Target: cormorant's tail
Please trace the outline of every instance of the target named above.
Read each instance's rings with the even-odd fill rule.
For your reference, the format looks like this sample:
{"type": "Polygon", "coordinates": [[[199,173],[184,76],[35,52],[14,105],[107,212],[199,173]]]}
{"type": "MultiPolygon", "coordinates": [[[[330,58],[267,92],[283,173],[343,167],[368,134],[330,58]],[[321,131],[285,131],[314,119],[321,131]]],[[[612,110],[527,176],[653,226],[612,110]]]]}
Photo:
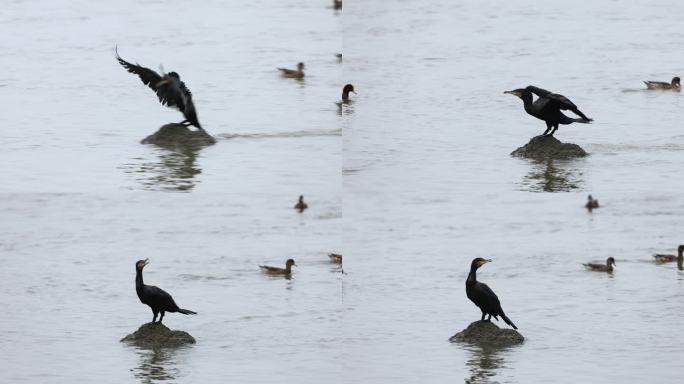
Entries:
{"type": "Polygon", "coordinates": [[[581,123],[589,124],[590,123],[594,120],[590,118],[583,119],[585,118],[571,118],[572,122],[581,123]]]}
{"type": "Polygon", "coordinates": [[[179,312],[186,315],[193,315],[198,314],[195,312],[190,310],[184,309],[179,309],[178,312],[179,312]]]}
{"type": "Polygon", "coordinates": [[[517,327],[515,325],[505,314],[501,313],[501,316],[504,321],[509,325],[515,329],[517,330],[517,327]]]}

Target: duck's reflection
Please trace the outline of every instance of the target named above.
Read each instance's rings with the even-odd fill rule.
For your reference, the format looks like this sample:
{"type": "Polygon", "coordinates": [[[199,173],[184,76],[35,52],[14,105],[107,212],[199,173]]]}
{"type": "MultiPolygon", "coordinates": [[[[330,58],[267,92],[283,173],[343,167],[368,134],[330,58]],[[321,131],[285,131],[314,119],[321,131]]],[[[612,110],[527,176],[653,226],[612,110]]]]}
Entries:
{"type": "Polygon", "coordinates": [[[523,190],[538,192],[565,192],[580,188],[583,183],[581,178],[582,174],[577,167],[577,160],[553,160],[549,159],[544,161],[532,161],[532,169],[523,179],[521,183],[523,190]]]}
{"type": "Polygon", "coordinates": [[[497,376],[502,369],[506,368],[506,361],[502,356],[509,348],[499,348],[475,346],[471,346],[468,350],[470,355],[466,363],[468,371],[468,375],[465,379],[465,383],[472,384],[498,383],[497,376]]]}
{"type": "Polygon", "coordinates": [[[138,353],[140,357],[140,363],[133,371],[134,376],[140,380],[144,384],[150,384],[165,381],[175,380],[179,373],[179,369],[174,358],[177,349],[160,348],[158,349],[138,349],[138,353]]]}

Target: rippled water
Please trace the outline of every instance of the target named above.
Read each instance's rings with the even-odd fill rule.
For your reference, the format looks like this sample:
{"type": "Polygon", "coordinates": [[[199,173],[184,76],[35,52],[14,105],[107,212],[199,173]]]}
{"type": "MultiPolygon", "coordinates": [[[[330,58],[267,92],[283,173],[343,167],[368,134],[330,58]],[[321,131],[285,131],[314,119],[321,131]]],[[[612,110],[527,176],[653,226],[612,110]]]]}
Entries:
{"type": "Polygon", "coordinates": [[[2,182],[0,189],[0,294],[6,309],[0,317],[0,382],[199,382],[546,383],[678,382],[684,339],[676,330],[683,309],[684,271],[650,262],[652,253],[672,253],[682,240],[684,135],[679,121],[682,99],[679,93],[642,91],[642,80],[667,80],[680,73],[684,55],[683,4],[662,0],[637,5],[611,1],[549,2],[358,1],[345,1],[344,17],[326,1],[286,2],[173,2],[98,4],[86,2],[8,2],[1,13],[0,129],[2,182]],[[180,113],[160,106],[150,91],[114,61],[114,44],[125,60],[180,73],[193,94],[201,122],[219,143],[203,149],[173,150],[138,143],[165,123],[181,121],[180,113]],[[557,138],[583,146],[592,155],[580,160],[538,163],[509,157],[510,152],[544,130],[543,123],[523,113],[521,101],[502,92],[532,84],[566,95],[596,122],[560,127],[557,138]],[[480,316],[463,291],[471,258],[480,256],[494,259],[477,274],[497,292],[505,310],[527,339],[522,346],[497,351],[449,343],[446,339],[480,316]],[[117,342],[151,317],[134,293],[134,261],[148,256],[145,281],[168,290],[182,307],[198,311],[198,316],[166,315],[165,324],[194,334],[198,344],[179,350],[141,350],[117,342]],[[299,264],[291,281],[260,275],[257,263],[281,264],[291,256],[299,264]],[[580,263],[615,256],[617,268],[612,275],[586,272],[580,263]],[[309,67],[305,81],[278,78],[275,67],[292,67],[301,60],[309,67]],[[351,104],[336,106],[342,84],[352,81],[358,93],[351,104]],[[326,252],[344,252],[346,276],[328,263],[326,252]],[[599,198],[603,207],[590,214],[582,208],[588,192],[599,198]],[[312,207],[300,215],[291,208],[300,193],[312,207]],[[334,57],[344,51],[344,65],[334,57]]]}

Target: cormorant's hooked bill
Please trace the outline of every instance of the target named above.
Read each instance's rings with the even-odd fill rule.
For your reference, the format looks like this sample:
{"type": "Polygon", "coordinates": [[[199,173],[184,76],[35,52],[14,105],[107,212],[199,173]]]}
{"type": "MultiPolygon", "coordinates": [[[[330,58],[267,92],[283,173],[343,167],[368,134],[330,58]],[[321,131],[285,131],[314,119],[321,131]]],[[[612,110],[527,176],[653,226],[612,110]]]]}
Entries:
{"type": "Polygon", "coordinates": [[[137,75],[145,85],[154,91],[162,104],[169,107],[174,107],[183,113],[185,120],[179,124],[186,126],[191,125],[203,130],[199,122],[194,104],[192,98],[192,94],[181,80],[179,75],[175,72],[171,72],[161,75],[150,69],[136,64],[132,64],[122,59],[118,53],[118,47],[115,47],[117,61],[129,72],[137,75]]]}
{"type": "Polygon", "coordinates": [[[545,121],[547,128],[542,135],[553,135],[558,128],[558,124],[567,125],[575,122],[580,123],[589,123],[594,120],[589,118],[580,111],[576,105],[563,95],[553,93],[543,89],[533,86],[527,87],[504,92],[506,94],[511,94],[522,99],[525,111],[532,116],[545,121]],[[572,118],[565,115],[560,111],[569,110],[581,118],[572,118]],[[537,100],[533,102],[533,95],[538,96],[537,100]]]}

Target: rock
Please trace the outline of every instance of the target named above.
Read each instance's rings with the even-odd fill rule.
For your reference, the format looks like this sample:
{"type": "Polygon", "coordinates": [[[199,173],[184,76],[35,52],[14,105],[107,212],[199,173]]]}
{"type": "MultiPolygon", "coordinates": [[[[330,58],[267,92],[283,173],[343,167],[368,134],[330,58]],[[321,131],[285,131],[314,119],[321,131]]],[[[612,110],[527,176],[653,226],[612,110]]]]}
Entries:
{"type": "Polygon", "coordinates": [[[191,130],[187,127],[176,123],[171,123],[163,126],[156,132],[142,140],[141,143],[146,144],[155,144],[163,147],[184,146],[190,146],[201,147],[215,144],[216,142],[215,138],[210,135],[205,131],[201,130],[191,130]]]}
{"type": "Polygon", "coordinates": [[[510,154],[513,156],[537,160],[556,159],[570,159],[580,157],[584,157],[588,155],[586,151],[576,144],[561,142],[553,136],[542,136],[541,135],[532,138],[526,145],[517,149],[510,154]]]}
{"type": "Polygon", "coordinates": [[[195,339],[188,333],[184,331],[171,330],[161,323],[145,323],[137,330],[119,341],[129,343],[142,348],[173,348],[182,346],[188,344],[196,344],[195,339]]]}
{"type": "Polygon", "coordinates": [[[472,323],[464,330],[456,334],[449,339],[450,342],[464,342],[476,344],[483,346],[498,347],[506,347],[522,343],[525,339],[520,333],[513,329],[506,328],[502,329],[496,325],[489,321],[477,321],[472,323]]]}

